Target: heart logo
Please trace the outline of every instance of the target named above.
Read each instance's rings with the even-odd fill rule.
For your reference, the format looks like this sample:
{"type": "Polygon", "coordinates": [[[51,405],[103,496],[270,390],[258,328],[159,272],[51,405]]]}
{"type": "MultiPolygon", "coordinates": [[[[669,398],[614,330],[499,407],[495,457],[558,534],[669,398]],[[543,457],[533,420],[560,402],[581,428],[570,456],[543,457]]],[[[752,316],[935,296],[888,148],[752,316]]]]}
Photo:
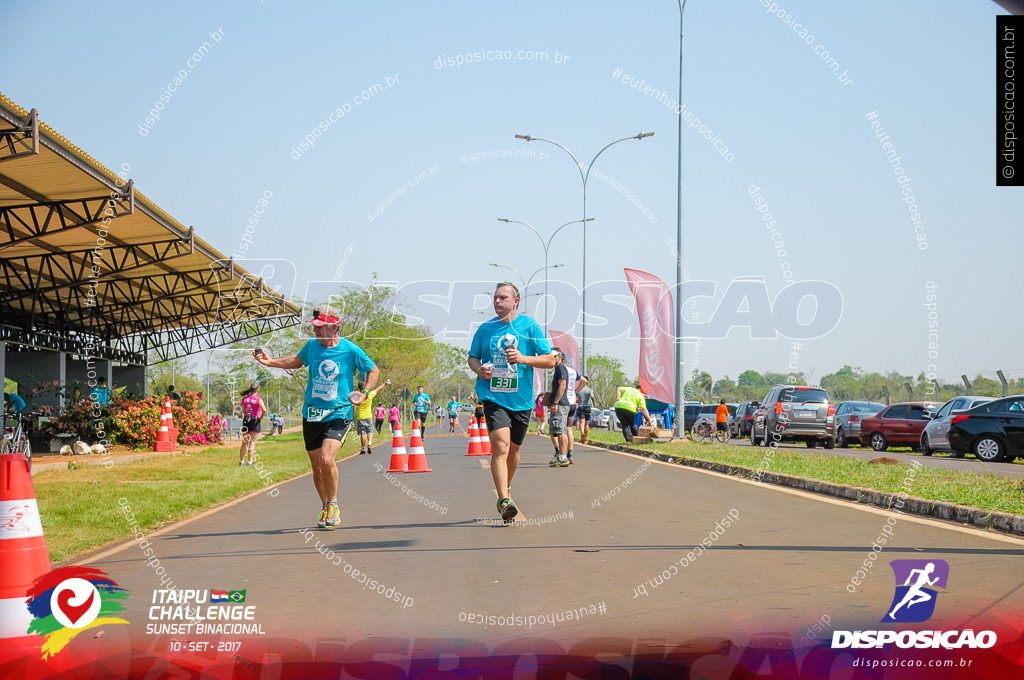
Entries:
{"type": "Polygon", "coordinates": [[[88,612],[92,605],[95,595],[95,591],[90,591],[88,598],[84,604],[76,606],[71,604],[70,601],[76,594],[73,590],[68,589],[58,593],[57,599],[59,608],[70,621],[74,625],[88,612]]]}

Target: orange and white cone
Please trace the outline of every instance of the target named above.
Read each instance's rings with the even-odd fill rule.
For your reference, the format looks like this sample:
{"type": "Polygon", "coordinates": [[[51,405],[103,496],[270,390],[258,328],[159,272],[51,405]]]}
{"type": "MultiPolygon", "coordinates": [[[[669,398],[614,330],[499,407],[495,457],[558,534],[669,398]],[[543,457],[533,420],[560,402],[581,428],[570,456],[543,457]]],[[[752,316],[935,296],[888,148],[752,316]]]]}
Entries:
{"type": "Polygon", "coordinates": [[[173,419],[173,407],[170,399],[168,396],[165,402],[164,409],[167,415],[168,440],[173,443],[172,450],[175,450],[178,436],[178,428],[175,427],[173,419]]]}
{"type": "Polygon", "coordinates": [[[427,465],[424,447],[419,428],[419,424],[418,420],[414,419],[408,456],[408,468],[404,471],[409,473],[418,472],[428,472],[433,471],[427,465]]]}
{"type": "Polygon", "coordinates": [[[37,635],[27,635],[27,630],[33,618],[26,607],[27,593],[34,580],[51,571],[49,555],[46,546],[28,461],[21,453],[0,456],[0,518],[4,519],[0,527],[0,658],[6,659],[11,653],[40,648],[44,638],[37,635]]]}
{"type": "Polygon", "coordinates": [[[160,417],[160,423],[155,444],[155,452],[173,452],[175,443],[170,440],[170,434],[166,424],[168,417],[168,413],[162,413],[160,417]]]}
{"type": "Polygon", "coordinates": [[[168,418],[167,425],[169,430],[173,429],[175,428],[173,420],[173,410],[170,398],[168,397],[164,404],[164,412],[168,414],[168,418]]]}
{"type": "Polygon", "coordinates": [[[489,441],[489,434],[487,428],[485,419],[481,418],[478,425],[478,432],[481,442],[481,448],[483,455],[493,455],[489,441]]]}
{"type": "Polygon", "coordinates": [[[396,421],[393,438],[392,449],[389,472],[404,472],[407,464],[407,456],[400,422],[396,421]]]}
{"type": "Polygon", "coordinates": [[[484,455],[480,442],[476,418],[471,415],[468,426],[469,444],[466,456],[477,456],[484,455]]]}

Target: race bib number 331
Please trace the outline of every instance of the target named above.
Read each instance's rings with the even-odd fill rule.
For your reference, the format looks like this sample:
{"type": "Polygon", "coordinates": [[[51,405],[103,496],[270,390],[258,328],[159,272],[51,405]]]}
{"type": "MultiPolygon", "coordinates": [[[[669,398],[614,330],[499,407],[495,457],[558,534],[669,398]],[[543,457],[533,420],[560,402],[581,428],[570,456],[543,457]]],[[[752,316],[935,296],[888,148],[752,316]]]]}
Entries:
{"type": "Polygon", "coordinates": [[[518,392],[518,376],[495,376],[490,379],[490,391],[503,393],[518,392]]]}

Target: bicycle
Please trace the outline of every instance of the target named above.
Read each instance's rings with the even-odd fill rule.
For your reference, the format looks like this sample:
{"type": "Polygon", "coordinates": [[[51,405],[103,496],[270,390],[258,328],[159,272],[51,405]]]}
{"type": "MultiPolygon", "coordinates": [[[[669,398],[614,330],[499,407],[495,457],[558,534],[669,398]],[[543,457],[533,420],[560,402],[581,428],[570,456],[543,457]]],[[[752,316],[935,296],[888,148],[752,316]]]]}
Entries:
{"type": "Polygon", "coordinates": [[[29,438],[25,431],[25,423],[27,417],[20,415],[4,415],[3,439],[0,443],[0,455],[11,454],[23,454],[28,462],[31,470],[32,453],[29,438]],[[14,425],[10,427],[7,423],[8,420],[14,420],[14,425]]]}
{"type": "Polygon", "coordinates": [[[714,440],[723,445],[729,438],[728,431],[719,430],[708,421],[703,420],[697,422],[691,429],[691,439],[696,442],[709,442],[714,440]]]}

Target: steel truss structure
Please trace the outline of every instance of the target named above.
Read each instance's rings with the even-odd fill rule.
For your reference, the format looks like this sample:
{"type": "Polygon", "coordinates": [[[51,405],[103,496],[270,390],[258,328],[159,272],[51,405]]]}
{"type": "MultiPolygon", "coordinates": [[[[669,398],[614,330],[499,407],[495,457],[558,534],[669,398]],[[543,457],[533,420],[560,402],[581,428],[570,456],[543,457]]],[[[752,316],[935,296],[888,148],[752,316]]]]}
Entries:
{"type": "Polygon", "coordinates": [[[193,227],[184,227],[137,191],[127,174],[116,175],[42,123],[35,109],[28,113],[0,94],[0,341],[139,365],[172,359],[267,333],[299,323],[298,307],[198,238],[193,227]]]}

